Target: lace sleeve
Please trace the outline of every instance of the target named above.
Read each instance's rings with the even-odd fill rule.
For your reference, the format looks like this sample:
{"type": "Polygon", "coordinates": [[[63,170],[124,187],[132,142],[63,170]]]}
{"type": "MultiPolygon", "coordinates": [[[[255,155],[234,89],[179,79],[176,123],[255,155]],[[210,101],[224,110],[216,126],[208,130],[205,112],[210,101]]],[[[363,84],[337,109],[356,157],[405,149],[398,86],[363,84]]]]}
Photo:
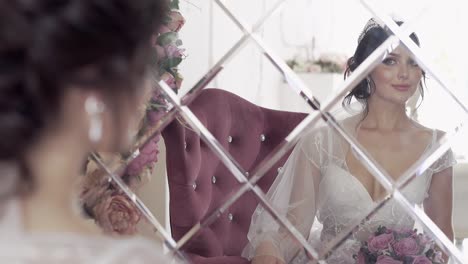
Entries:
{"type": "Polygon", "coordinates": [[[456,160],[454,156],[453,151],[450,149],[442,155],[437,161],[432,164],[430,168],[434,174],[444,170],[455,165],[456,164],[456,160]]]}
{"type": "MultiPolygon", "coordinates": [[[[323,161],[319,151],[317,151],[322,140],[322,133],[316,132],[306,136],[298,143],[281,171],[267,193],[267,197],[273,206],[279,213],[287,218],[303,236],[307,239],[315,217],[316,206],[315,195],[320,175],[320,165],[323,161]]],[[[249,243],[244,249],[242,256],[251,259],[257,256],[266,255],[272,256],[288,263],[298,251],[300,249],[292,239],[288,232],[279,226],[272,216],[259,204],[253,215],[248,235],[249,243]]]]}

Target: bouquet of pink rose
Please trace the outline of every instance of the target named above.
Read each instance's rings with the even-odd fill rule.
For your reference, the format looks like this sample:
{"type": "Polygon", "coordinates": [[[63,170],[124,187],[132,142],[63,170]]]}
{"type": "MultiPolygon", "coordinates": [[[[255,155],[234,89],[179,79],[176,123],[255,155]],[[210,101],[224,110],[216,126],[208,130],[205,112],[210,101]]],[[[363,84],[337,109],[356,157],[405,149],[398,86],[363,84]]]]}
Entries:
{"type": "Polygon", "coordinates": [[[358,253],[354,257],[357,264],[430,264],[443,263],[442,253],[436,249],[434,241],[424,234],[418,234],[416,230],[394,230],[380,226],[376,232],[365,241],[363,243],[358,253]]]}

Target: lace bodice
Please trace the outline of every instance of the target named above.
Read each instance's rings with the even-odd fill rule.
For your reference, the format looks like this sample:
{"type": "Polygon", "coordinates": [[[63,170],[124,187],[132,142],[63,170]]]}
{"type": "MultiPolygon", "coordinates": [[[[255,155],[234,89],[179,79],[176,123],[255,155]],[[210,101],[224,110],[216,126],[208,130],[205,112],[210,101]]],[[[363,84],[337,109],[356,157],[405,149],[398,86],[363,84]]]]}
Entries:
{"type": "Polygon", "coordinates": [[[18,202],[10,201],[1,206],[0,219],[0,263],[43,264],[65,263],[70,264],[99,263],[125,264],[130,263],[140,264],[153,263],[171,263],[170,259],[163,255],[161,247],[151,241],[141,237],[118,239],[103,236],[99,237],[86,236],[77,234],[57,233],[43,233],[27,234],[22,231],[18,202]]]}
{"type": "MultiPolygon", "coordinates": [[[[270,201],[278,212],[288,218],[293,224],[315,248],[319,249],[343,230],[358,223],[377,205],[361,182],[351,174],[347,166],[345,157],[347,152],[346,141],[331,128],[325,127],[320,129],[316,129],[304,137],[297,145],[267,194],[270,201]]],[[[353,254],[357,252],[360,246],[360,242],[365,240],[381,225],[391,228],[414,228],[415,222],[396,200],[389,200],[371,217],[362,222],[359,227],[337,251],[326,260],[330,263],[354,263],[353,254]]],[[[265,210],[259,205],[253,215],[248,236],[250,242],[243,251],[243,256],[250,258],[256,256],[256,247],[264,241],[270,241],[278,250],[276,257],[285,260],[287,264],[297,254],[297,249],[285,233],[265,210]]],[[[425,171],[403,188],[402,192],[412,205],[421,205],[427,196],[433,174],[454,165],[455,161],[452,152],[448,151],[425,171]]],[[[437,140],[437,131],[433,130],[431,140],[424,152],[428,152],[437,140]]],[[[353,131],[348,124],[349,131],[353,131]]]]}

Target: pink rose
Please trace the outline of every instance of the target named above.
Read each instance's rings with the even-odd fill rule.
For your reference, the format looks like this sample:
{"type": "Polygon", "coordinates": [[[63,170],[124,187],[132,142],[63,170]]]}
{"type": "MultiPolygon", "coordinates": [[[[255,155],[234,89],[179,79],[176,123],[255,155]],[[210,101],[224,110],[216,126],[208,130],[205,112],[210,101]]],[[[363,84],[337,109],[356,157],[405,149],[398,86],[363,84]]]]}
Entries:
{"type": "Polygon", "coordinates": [[[94,209],[95,220],[104,231],[105,233],[109,234],[132,235],[137,232],[136,226],[139,221],[141,216],[141,212],[131,203],[127,196],[121,195],[112,195],[101,201],[94,209]]]}
{"type": "Polygon", "coordinates": [[[432,261],[430,260],[425,256],[419,256],[415,257],[412,263],[413,264],[432,264],[432,261]]]}
{"type": "Polygon", "coordinates": [[[376,252],[387,249],[391,246],[390,245],[394,240],[394,238],[393,233],[385,233],[378,236],[371,236],[368,240],[368,247],[371,252],[376,252]]]}
{"type": "Polygon", "coordinates": [[[176,11],[171,11],[169,15],[170,19],[170,21],[167,25],[167,29],[168,28],[172,31],[178,32],[182,27],[185,23],[185,19],[180,12],[176,11]]]}
{"type": "Polygon", "coordinates": [[[396,242],[392,245],[394,250],[396,254],[400,256],[411,255],[416,255],[420,252],[420,248],[416,240],[412,237],[408,237],[406,238],[399,240],[401,241],[396,242]]]}
{"type": "Polygon", "coordinates": [[[376,264],[403,264],[403,262],[401,261],[396,260],[389,256],[386,256],[382,255],[378,257],[377,260],[376,264]]]}

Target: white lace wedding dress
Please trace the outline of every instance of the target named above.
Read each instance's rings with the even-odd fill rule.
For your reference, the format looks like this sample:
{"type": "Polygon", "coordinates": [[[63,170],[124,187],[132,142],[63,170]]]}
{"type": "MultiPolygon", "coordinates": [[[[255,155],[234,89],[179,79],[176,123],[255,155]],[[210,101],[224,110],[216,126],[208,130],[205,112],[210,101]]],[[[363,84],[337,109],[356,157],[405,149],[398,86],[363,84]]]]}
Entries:
{"type": "MultiPolygon", "coordinates": [[[[319,249],[343,230],[362,219],[364,215],[377,205],[361,182],[350,173],[345,160],[346,153],[349,146],[340,135],[331,128],[325,127],[307,133],[296,146],[281,172],[275,180],[267,194],[269,200],[280,214],[287,217],[314,248],[319,249]]],[[[357,253],[360,247],[360,242],[365,240],[381,225],[390,228],[414,228],[415,222],[403,208],[394,200],[390,200],[373,215],[360,225],[358,229],[338,248],[326,259],[327,263],[356,263],[352,255],[357,253]]],[[[242,255],[249,259],[257,255],[270,255],[270,253],[256,251],[257,246],[264,241],[269,241],[277,250],[275,257],[282,259],[287,263],[298,263],[296,256],[299,247],[265,210],[262,206],[258,206],[252,217],[251,224],[248,235],[249,243],[245,248],[242,255]]],[[[410,182],[402,191],[408,201],[414,205],[421,205],[427,196],[432,177],[436,173],[453,165],[455,161],[452,152],[448,151],[428,169],[410,182]]],[[[340,123],[346,130],[355,135],[356,123],[340,123]]],[[[424,152],[428,152],[437,140],[437,133],[434,129],[432,139],[424,152]]]]}
{"type": "Polygon", "coordinates": [[[98,264],[127,264],[172,263],[169,259],[163,255],[161,247],[149,240],[142,238],[136,238],[116,239],[108,237],[93,237],[75,234],[59,233],[44,233],[28,234],[23,231],[20,209],[18,202],[14,200],[4,201],[0,204],[0,263],[23,264],[53,264],[57,263],[76,264],[83,264],[87,263],[98,264]]]}

